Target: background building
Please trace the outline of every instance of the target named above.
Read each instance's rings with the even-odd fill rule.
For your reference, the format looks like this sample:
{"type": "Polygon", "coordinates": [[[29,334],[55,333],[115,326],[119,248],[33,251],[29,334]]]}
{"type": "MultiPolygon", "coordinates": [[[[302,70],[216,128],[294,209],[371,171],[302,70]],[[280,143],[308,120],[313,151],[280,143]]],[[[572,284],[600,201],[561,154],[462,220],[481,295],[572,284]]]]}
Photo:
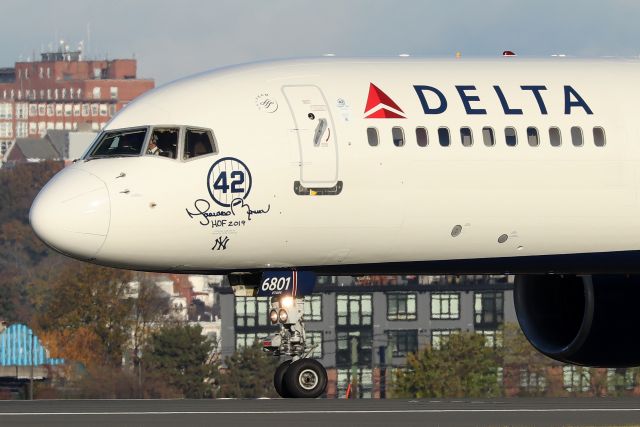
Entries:
{"type": "MultiPolygon", "coordinates": [[[[314,295],[307,297],[305,309],[305,328],[312,342],[318,345],[313,354],[327,369],[329,376],[327,397],[344,396],[355,365],[357,371],[360,397],[381,397],[381,366],[405,366],[407,354],[429,345],[438,346],[442,337],[461,331],[474,331],[485,336],[488,345],[499,345],[499,330],[503,323],[517,321],[513,304],[513,281],[509,276],[380,276],[356,279],[345,276],[318,277],[314,295]]],[[[228,356],[238,349],[249,345],[278,329],[268,321],[269,297],[234,297],[230,287],[221,287],[220,298],[222,357],[228,356]]]]}
{"type": "Polygon", "coordinates": [[[0,155],[4,155],[16,138],[41,137],[49,130],[100,130],[112,116],[134,98],[154,87],[154,81],[150,79],[141,79],[137,77],[137,63],[135,59],[94,60],[84,60],[81,51],[70,51],[62,43],[59,51],[42,53],[40,61],[16,62],[14,67],[0,69],[0,155]]]}

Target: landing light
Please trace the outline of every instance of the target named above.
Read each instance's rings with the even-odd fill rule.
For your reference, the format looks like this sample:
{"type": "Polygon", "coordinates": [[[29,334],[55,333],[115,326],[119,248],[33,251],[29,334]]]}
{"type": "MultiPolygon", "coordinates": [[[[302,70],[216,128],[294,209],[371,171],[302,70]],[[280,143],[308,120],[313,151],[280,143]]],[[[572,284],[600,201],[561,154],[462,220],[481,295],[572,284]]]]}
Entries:
{"type": "Polygon", "coordinates": [[[278,316],[281,323],[285,323],[288,319],[288,314],[286,310],[280,308],[278,316]]]}
{"type": "Polygon", "coordinates": [[[290,296],[285,296],[287,297],[283,297],[281,301],[281,306],[287,308],[291,307],[293,304],[293,298],[290,296]]]}
{"type": "Polygon", "coordinates": [[[272,324],[276,324],[278,321],[278,312],[274,309],[270,311],[269,317],[272,324]]]}

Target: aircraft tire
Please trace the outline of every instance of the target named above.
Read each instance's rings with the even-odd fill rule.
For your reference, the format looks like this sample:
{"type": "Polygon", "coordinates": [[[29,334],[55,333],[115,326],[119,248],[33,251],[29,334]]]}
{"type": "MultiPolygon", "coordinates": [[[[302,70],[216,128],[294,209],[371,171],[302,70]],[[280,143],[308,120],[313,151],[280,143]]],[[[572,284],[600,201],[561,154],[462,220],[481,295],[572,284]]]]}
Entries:
{"type": "Polygon", "coordinates": [[[323,394],[327,385],[327,374],[326,370],[321,363],[313,359],[304,358],[291,363],[284,375],[284,387],[290,395],[290,397],[297,398],[317,398],[323,394]]]}
{"type": "Polygon", "coordinates": [[[274,375],[274,387],[279,396],[283,398],[287,398],[291,397],[286,388],[284,384],[284,377],[287,370],[291,364],[291,360],[287,360],[279,365],[276,369],[274,375]]]}

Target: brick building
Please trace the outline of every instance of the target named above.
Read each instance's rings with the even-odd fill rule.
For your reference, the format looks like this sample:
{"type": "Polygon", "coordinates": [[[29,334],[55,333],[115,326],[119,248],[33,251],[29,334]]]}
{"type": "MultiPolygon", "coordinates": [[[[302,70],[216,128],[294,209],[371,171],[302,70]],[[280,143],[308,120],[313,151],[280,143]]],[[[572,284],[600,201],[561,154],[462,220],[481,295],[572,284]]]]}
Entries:
{"type": "Polygon", "coordinates": [[[0,68],[0,156],[4,155],[16,138],[42,137],[48,130],[99,130],[118,111],[134,98],[154,87],[154,80],[137,78],[137,63],[135,59],[93,60],[83,60],[81,51],[70,51],[62,49],[58,51],[42,53],[40,61],[17,62],[13,68],[0,68]]]}

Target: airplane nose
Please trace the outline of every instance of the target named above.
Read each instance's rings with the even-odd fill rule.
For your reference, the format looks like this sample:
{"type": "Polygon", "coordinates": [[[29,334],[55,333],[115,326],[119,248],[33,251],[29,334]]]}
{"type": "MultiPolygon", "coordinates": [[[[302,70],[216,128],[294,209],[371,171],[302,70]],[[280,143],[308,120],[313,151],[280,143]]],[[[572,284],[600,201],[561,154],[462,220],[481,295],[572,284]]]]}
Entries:
{"type": "Polygon", "coordinates": [[[108,191],[104,182],[94,175],[78,169],[64,169],[45,185],[35,199],[31,207],[29,217],[31,225],[37,236],[54,249],[77,258],[84,259],[95,257],[105,241],[108,231],[110,220],[110,203],[108,191]]]}

